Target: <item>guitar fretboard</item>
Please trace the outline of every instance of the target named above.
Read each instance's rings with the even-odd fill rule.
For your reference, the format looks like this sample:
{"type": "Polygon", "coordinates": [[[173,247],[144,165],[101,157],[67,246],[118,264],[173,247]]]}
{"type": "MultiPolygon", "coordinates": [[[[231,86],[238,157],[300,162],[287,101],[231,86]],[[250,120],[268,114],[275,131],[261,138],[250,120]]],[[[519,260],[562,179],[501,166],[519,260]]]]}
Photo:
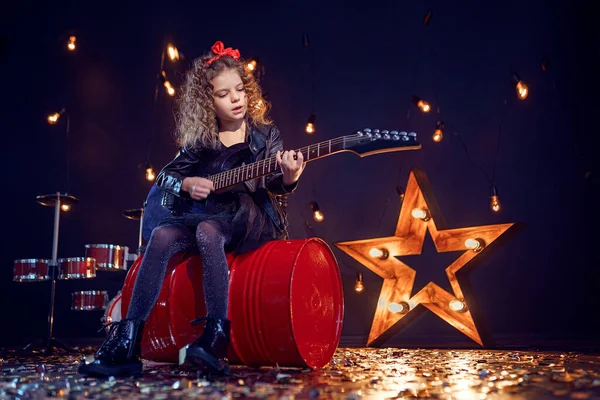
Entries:
{"type": "MultiPolygon", "coordinates": [[[[236,185],[243,182],[259,178],[280,170],[275,155],[271,157],[215,174],[207,178],[213,181],[215,190],[221,189],[236,185]]],[[[352,143],[356,140],[359,140],[358,135],[348,135],[310,145],[295,151],[302,153],[305,162],[313,161],[341,151],[345,150],[347,145],[352,143]]]]}

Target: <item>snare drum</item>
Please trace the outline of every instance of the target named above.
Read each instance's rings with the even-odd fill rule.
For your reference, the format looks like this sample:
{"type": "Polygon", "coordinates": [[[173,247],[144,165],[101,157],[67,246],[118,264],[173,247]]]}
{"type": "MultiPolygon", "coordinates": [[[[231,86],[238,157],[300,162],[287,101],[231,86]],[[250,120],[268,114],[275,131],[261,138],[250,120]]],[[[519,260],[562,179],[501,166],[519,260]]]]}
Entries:
{"type": "Polygon", "coordinates": [[[91,257],[96,259],[98,270],[116,271],[117,270],[126,270],[126,255],[128,252],[128,246],[123,246],[108,244],[87,244],[85,247],[85,253],[86,257],[91,257]]]}
{"type": "Polygon", "coordinates": [[[73,258],[68,258],[58,259],[58,263],[60,267],[60,271],[58,279],[79,279],[96,278],[96,259],[89,257],[75,257],[73,258]]]}
{"type": "Polygon", "coordinates": [[[77,311],[81,311],[104,310],[108,302],[108,295],[107,291],[101,291],[90,290],[86,291],[78,291],[72,293],[72,304],[71,309],[77,311]]]}
{"type": "Polygon", "coordinates": [[[18,282],[28,282],[45,281],[50,279],[48,269],[50,260],[44,259],[23,259],[14,261],[13,276],[13,281],[18,282]]]}
{"type": "Polygon", "coordinates": [[[120,290],[117,295],[112,299],[110,301],[107,306],[106,311],[104,315],[101,319],[101,321],[104,325],[113,322],[119,322],[122,318],[121,311],[122,294],[120,290]]]}

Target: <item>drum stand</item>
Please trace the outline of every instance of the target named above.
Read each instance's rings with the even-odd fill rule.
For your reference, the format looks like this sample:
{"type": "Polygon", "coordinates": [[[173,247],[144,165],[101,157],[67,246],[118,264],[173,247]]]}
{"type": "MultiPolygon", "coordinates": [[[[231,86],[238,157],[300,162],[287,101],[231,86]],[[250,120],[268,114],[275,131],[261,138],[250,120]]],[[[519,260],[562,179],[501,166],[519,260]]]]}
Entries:
{"type": "Polygon", "coordinates": [[[40,347],[45,343],[45,348],[48,354],[52,353],[55,347],[61,348],[67,351],[71,350],[68,346],[53,336],[55,301],[56,282],[59,272],[59,268],[57,260],[60,213],[62,206],[69,207],[73,204],[76,204],[79,200],[72,195],[58,193],[38,196],[36,197],[37,202],[45,206],[54,206],[54,221],[53,242],[52,259],[48,266],[50,279],[51,279],[50,304],[48,316],[48,332],[46,340],[39,339],[25,346],[23,350],[40,347]]]}
{"type": "Polygon", "coordinates": [[[140,220],[139,226],[138,243],[138,248],[135,254],[130,259],[125,261],[135,261],[137,255],[138,255],[143,243],[143,227],[144,211],[144,207],[139,209],[130,209],[123,211],[123,216],[128,219],[135,220],[140,220]]]}

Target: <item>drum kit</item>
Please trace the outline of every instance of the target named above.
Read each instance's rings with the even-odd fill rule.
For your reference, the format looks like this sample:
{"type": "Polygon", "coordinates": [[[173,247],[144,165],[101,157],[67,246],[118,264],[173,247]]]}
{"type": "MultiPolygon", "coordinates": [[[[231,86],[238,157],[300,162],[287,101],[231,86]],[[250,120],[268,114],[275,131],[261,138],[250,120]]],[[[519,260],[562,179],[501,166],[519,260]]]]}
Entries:
{"type": "MultiPolygon", "coordinates": [[[[41,205],[54,207],[54,226],[52,259],[20,259],[14,261],[13,276],[13,281],[22,283],[29,282],[50,282],[50,303],[48,319],[48,333],[46,341],[38,340],[27,345],[24,350],[43,344],[50,354],[55,346],[69,351],[67,346],[53,336],[56,284],[57,280],[88,279],[96,278],[97,271],[127,271],[129,263],[137,259],[137,253],[130,253],[127,246],[108,244],[85,244],[85,257],[57,258],[60,211],[80,202],[77,198],[69,194],[57,192],[36,197],[36,201],[41,205]]],[[[111,301],[106,290],[86,290],[72,292],[71,311],[105,311],[101,319],[102,323],[108,323],[121,320],[121,291],[111,301]]],[[[138,248],[142,246],[142,235],[143,209],[131,209],[123,211],[123,216],[129,219],[140,221],[140,230],[138,248]]]]}

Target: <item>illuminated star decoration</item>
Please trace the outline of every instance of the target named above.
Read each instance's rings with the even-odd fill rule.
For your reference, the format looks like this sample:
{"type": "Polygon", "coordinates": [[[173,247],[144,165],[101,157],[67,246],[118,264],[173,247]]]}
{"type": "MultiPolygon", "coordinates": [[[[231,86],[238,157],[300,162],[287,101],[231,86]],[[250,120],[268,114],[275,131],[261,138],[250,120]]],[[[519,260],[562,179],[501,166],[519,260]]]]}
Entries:
{"type": "Polygon", "coordinates": [[[474,306],[467,285],[463,283],[462,289],[455,275],[462,267],[475,265],[473,260],[480,257],[494,241],[511,229],[515,224],[511,223],[451,229],[447,228],[430,184],[424,172],[414,169],[410,173],[394,236],[346,242],[334,243],[338,248],[384,279],[367,343],[368,346],[381,344],[400,329],[409,324],[425,307],[483,347],[482,338],[475,325],[471,309],[465,298],[465,294],[469,298],[470,306],[474,306]],[[415,270],[395,257],[421,254],[427,229],[438,252],[465,251],[445,269],[453,292],[449,293],[433,282],[429,282],[417,293],[411,297],[416,274],[415,270]]]}

